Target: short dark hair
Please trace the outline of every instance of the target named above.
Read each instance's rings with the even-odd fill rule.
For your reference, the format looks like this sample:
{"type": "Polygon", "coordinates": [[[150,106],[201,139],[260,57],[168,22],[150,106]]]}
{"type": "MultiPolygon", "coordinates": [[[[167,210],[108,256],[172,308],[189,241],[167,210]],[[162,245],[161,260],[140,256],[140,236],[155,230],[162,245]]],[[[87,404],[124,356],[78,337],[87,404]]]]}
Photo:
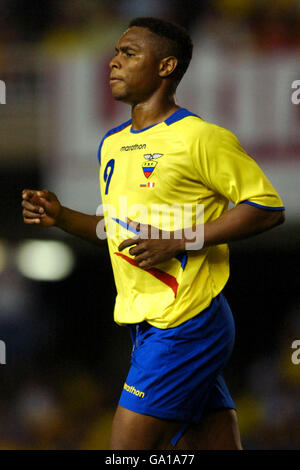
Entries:
{"type": "Polygon", "coordinates": [[[186,29],[181,26],[161,19],[150,17],[137,17],[130,21],[129,28],[134,26],[146,28],[155,34],[166,39],[168,55],[174,55],[178,60],[178,64],[171,76],[178,84],[182,78],[188,67],[192,57],[193,48],[193,44],[190,36],[186,29]]]}

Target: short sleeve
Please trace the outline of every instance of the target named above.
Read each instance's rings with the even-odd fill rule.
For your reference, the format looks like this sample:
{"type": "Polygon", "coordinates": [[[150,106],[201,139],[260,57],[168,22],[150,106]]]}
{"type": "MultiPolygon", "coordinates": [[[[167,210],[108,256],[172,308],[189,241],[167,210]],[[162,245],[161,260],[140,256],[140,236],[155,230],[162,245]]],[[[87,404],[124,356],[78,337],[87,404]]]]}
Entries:
{"type": "Polygon", "coordinates": [[[273,210],[284,210],[283,204],[278,194],[267,177],[254,159],[249,156],[242,147],[236,136],[231,132],[225,129],[215,125],[211,125],[211,129],[199,138],[197,145],[193,152],[194,156],[194,162],[198,175],[205,185],[215,192],[223,196],[235,205],[244,202],[263,208],[273,210]]]}

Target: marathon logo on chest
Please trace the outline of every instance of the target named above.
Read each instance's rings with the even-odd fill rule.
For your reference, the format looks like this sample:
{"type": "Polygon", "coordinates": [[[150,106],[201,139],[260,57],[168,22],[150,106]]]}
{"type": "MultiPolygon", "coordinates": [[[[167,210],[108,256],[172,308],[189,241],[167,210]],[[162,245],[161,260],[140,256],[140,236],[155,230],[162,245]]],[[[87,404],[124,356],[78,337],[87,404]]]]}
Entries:
{"type": "Polygon", "coordinates": [[[122,146],[120,149],[120,151],[130,151],[146,149],[147,145],[145,144],[133,144],[135,145],[127,146],[122,146]]]}

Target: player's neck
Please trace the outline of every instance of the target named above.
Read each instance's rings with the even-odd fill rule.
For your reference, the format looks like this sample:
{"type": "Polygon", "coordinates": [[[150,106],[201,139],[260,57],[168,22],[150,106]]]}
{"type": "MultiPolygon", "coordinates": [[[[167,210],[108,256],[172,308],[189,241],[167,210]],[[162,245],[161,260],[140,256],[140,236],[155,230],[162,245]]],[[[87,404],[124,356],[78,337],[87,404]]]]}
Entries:
{"type": "Polygon", "coordinates": [[[176,104],[175,97],[173,94],[163,96],[153,95],[148,99],[143,102],[136,104],[132,105],[132,128],[135,130],[140,130],[163,121],[176,111],[180,106],[176,104]]]}

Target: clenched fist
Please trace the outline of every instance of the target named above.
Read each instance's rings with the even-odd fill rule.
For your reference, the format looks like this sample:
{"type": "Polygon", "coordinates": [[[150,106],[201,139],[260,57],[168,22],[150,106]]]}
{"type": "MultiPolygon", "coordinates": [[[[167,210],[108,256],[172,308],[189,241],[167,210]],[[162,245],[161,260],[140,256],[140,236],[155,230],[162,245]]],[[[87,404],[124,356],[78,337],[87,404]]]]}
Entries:
{"type": "Polygon", "coordinates": [[[60,203],[55,194],[47,190],[39,190],[25,189],[22,193],[23,220],[27,224],[37,224],[43,227],[49,227],[54,226],[57,224],[62,207],[60,203]]]}

